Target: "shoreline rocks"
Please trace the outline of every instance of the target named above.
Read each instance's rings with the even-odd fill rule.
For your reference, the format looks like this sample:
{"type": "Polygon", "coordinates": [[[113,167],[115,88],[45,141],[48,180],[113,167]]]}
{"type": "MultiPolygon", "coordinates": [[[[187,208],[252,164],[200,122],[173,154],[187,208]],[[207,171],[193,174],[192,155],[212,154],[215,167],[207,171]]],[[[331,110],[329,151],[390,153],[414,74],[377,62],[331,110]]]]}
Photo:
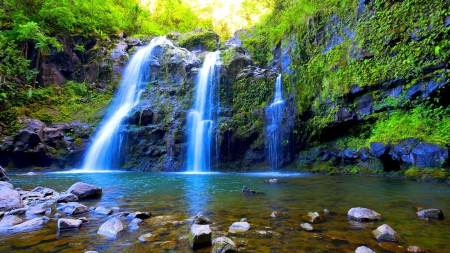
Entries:
{"type": "Polygon", "coordinates": [[[58,220],[58,230],[66,230],[79,228],[82,225],[83,221],[78,219],[68,219],[62,218],[58,220]]]}
{"type": "Polygon", "coordinates": [[[376,229],[372,231],[372,233],[378,241],[387,241],[396,242],[399,237],[399,236],[389,225],[385,224],[383,224],[376,229]]]}
{"type": "Polygon", "coordinates": [[[123,233],[124,232],[124,228],[122,223],[119,219],[115,218],[112,218],[110,219],[101,225],[97,233],[98,234],[102,235],[107,237],[114,238],[123,233]]]}
{"type": "Polygon", "coordinates": [[[85,183],[81,182],[77,182],[68,189],[67,192],[76,195],[80,200],[84,199],[101,197],[102,193],[102,189],[99,187],[85,183]]]}
{"type": "Polygon", "coordinates": [[[212,233],[210,228],[209,225],[203,225],[193,224],[190,229],[189,232],[188,236],[190,244],[190,246],[194,249],[198,249],[212,245],[211,233],[212,233]]]}

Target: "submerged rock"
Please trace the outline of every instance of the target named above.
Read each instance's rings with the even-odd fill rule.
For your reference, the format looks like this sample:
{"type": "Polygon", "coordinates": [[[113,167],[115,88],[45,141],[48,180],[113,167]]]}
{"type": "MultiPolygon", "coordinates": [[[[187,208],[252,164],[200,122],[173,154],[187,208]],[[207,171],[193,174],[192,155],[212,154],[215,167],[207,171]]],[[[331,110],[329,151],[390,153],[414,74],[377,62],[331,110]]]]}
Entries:
{"type": "Polygon", "coordinates": [[[210,225],[203,225],[193,224],[190,229],[188,236],[190,244],[190,245],[193,249],[197,249],[205,247],[211,246],[212,242],[211,237],[211,230],[209,226],[210,225]]]}
{"type": "Polygon", "coordinates": [[[444,219],[444,215],[442,211],[443,210],[437,209],[422,209],[417,212],[417,214],[419,217],[431,219],[442,220],[444,219]]]}
{"type": "Polygon", "coordinates": [[[98,207],[94,210],[94,212],[95,214],[100,215],[110,215],[113,211],[111,209],[100,206],[98,207]]]}
{"type": "Polygon", "coordinates": [[[59,195],[61,196],[57,199],[57,203],[70,202],[79,202],[79,200],[77,196],[73,194],[69,193],[65,193],[67,194],[59,195]]]}
{"type": "Polygon", "coordinates": [[[236,252],[236,244],[230,239],[226,237],[218,237],[212,241],[212,253],[232,253],[236,252]]]}
{"type": "Polygon", "coordinates": [[[246,222],[242,222],[243,221],[239,222],[234,222],[229,228],[228,232],[233,233],[243,233],[249,230],[251,227],[249,223],[245,221],[246,222]]]}
{"type": "Polygon", "coordinates": [[[134,217],[140,219],[144,220],[150,218],[152,216],[151,212],[136,212],[134,215],[134,217]]]}
{"type": "Polygon", "coordinates": [[[22,223],[22,219],[21,219],[14,215],[7,215],[3,217],[3,218],[0,222],[0,231],[3,230],[5,230],[9,228],[18,224],[22,223]]]}
{"type": "Polygon", "coordinates": [[[91,185],[81,182],[77,182],[68,189],[67,192],[76,195],[80,200],[90,198],[96,198],[101,197],[102,193],[102,189],[96,186],[91,185]]]}
{"type": "Polygon", "coordinates": [[[7,173],[0,165],[0,181],[9,181],[9,178],[7,173]]]}
{"type": "Polygon", "coordinates": [[[378,213],[372,210],[365,208],[359,207],[355,207],[357,208],[351,208],[348,212],[348,218],[354,220],[363,222],[366,221],[376,221],[381,220],[381,215],[378,213]]]}
{"type": "Polygon", "coordinates": [[[355,251],[355,253],[375,253],[374,251],[369,248],[365,246],[362,246],[358,247],[355,251]]]}
{"type": "Polygon", "coordinates": [[[17,191],[13,190],[8,186],[4,185],[6,184],[1,184],[0,187],[0,211],[4,211],[3,212],[21,208],[24,206],[22,199],[20,195],[17,191]]]}
{"type": "Polygon", "coordinates": [[[141,227],[145,225],[144,221],[142,219],[138,218],[134,218],[130,223],[128,226],[129,229],[133,231],[135,231],[139,229],[141,227]]]}
{"type": "Polygon", "coordinates": [[[24,232],[28,232],[38,230],[44,227],[45,223],[50,219],[48,217],[44,216],[45,217],[36,218],[17,225],[11,227],[7,229],[7,232],[11,234],[21,233],[24,232]]]}
{"type": "Polygon", "coordinates": [[[159,240],[159,237],[151,233],[147,233],[147,234],[142,235],[137,239],[141,242],[150,242],[154,241],[159,240]]]}
{"type": "Polygon", "coordinates": [[[310,231],[314,230],[313,226],[311,224],[307,223],[304,223],[300,225],[301,228],[305,230],[310,231]]]}
{"type": "Polygon", "coordinates": [[[60,205],[62,206],[57,207],[57,210],[65,213],[68,215],[75,215],[84,213],[88,212],[89,209],[85,206],[79,203],[75,202],[69,202],[65,204],[60,205]]]}
{"type": "Polygon", "coordinates": [[[388,225],[387,224],[383,224],[376,229],[372,231],[372,233],[375,237],[377,240],[384,241],[389,241],[396,242],[398,237],[399,237],[397,233],[388,225]]]}
{"type": "Polygon", "coordinates": [[[280,211],[273,211],[270,216],[270,217],[274,218],[279,217],[284,215],[284,213],[280,211]]]}
{"type": "Polygon", "coordinates": [[[309,220],[312,224],[313,223],[320,221],[321,219],[320,215],[316,212],[309,212],[308,215],[309,220]]]}
{"type": "Polygon", "coordinates": [[[119,219],[115,218],[111,218],[103,224],[102,224],[97,233],[98,234],[103,235],[109,237],[116,237],[125,231],[122,223],[119,219]]]}
{"type": "Polygon", "coordinates": [[[200,212],[195,216],[194,221],[193,223],[195,224],[204,225],[208,224],[212,224],[212,223],[208,218],[204,217],[202,212],[200,212]]]}
{"type": "Polygon", "coordinates": [[[79,228],[82,224],[83,223],[82,220],[76,219],[67,219],[63,218],[58,220],[58,228],[59,230],[63,230],[79,228]]]}

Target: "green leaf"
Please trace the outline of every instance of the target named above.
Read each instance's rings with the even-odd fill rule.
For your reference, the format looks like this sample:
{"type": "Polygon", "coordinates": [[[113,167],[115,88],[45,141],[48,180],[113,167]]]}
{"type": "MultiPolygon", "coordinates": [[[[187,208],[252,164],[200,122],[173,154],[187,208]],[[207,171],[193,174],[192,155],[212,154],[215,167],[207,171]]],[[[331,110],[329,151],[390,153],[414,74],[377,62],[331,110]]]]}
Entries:
{"type": "Polygon", "coordinates": [[[435,54],[438,55],[439,55],[441,47],[440,49],[440,46],[436,46],[435,49],[435,54]]]}

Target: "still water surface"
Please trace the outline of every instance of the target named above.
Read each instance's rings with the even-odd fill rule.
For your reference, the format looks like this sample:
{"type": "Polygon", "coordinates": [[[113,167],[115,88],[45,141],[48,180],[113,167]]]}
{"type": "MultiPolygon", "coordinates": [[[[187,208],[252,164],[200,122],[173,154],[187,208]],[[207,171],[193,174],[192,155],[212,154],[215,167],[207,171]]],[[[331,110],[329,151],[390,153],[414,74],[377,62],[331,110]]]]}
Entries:
{"type": "MultiPolygon", "coordinates": [[[[0,237],[0,252],[82,252],[95,249],[99,252],[191,252],[187,236],[190,225],[188,219],[201,211],[215,224],[211,225],[213,237],[227,236],[236,243],[240,252],[353,252],[358,246],[365,245],[378,252],[386,252],[372,236],[370,231],[383,224],[389,224],[407,243],[398,243],[403,246],[414,245],[436,252],[450,252],[450,221],[426,221],[415,216],[414,206],[443,209],[444,215],[450,215],[450,187],[442,183],[424,183],[398,179],[368,177],[330,176],[303,174],[229,174],[225,173],[207,174],[116,172],[104,173],[53,173],[38,177],[11,175],[11,183],[25,190],[30,190],[37,186],[44,186],[60,191],[68,189],[73,183],[81,181],[102,187],[104,193],[100,199],[81,202],[88,206],[120,207],[121,211],[150,211],[154,216],[146,221],[146,226],[137,232],[127,231],[115,240],[107,239],[96,234],[97,230],[108,218],[90,213],[79,216],[86,217],[91,221],[78,230],[57,233],[57,219],[53,219],[40,231],[0,237]],[[367,207],[380,213],[384,219],[380,222],[362,223],[349,221],[346,214],[349,209],[358,206],[367,207]],[[310,232],[300,229],[300,224],[307,221],[307,213],[316,211],[322,214],[324,209],[331,211],[322,222],[313,225],[315,230],[310,232]],[[244,234],[228,234],[229,225],[246,217],[252,228],[244,234]],[[155,242],[139,243],[138,236],[149,232],[155,235],[155,242]],[[241,190],[244,185],[251,189],[266,194],[242,197],[241,190]],[[287,183],[275,184],[262,183],[272,177],[287,183]],[[271,211],[283,211],[285,215],[275,218],[270,217],[271,211]]],[[[122,220],[125,228],[131,220],[122,220]]],[[[56,213],[53,207],[50,219],[56,213]]],[[[209,248],[197,252],[210,252],[209,248]]]]}

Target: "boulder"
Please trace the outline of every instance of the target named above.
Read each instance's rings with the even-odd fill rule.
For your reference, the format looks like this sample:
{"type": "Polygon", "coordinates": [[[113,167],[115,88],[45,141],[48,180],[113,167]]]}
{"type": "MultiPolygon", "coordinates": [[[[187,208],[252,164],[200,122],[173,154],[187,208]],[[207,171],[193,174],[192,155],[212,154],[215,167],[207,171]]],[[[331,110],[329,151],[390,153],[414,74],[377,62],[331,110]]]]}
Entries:
{"type": "Polygon", "coordinates": [[[7,215],[21,215],[25,214],[28,208],[26,207],[22,208],[20,208],[12,210],[7,213],[7,215]]]}
{"type": "Polygon", "coordinates": [[[369,248],[365,246],[362,246],[358,247],[355,251],[355,253],[375,253],[374,251],[369,248]]]}
{"type": "Polygon", "coordinates": [[[45,214],[46,210],[43,206],[38,204],[39,205],[33,205],[29,206],[25,214],[27,217],[31,217],[39,215],[41,215],[45,214]]]}
{"type": "Polygon", "coordinates": [[[75,215],[84,213],[88,212],[89,209],[85,206],[79,203],[75,202],[68,202],[68,203],[60,205],[61,206],[57,207],[57,210],[65,213],[68,215],[75,215]]]}
{"type": "Polygon", "coordinates": [[[119,219],[115,218],[111,218],[103,224],[102,224],[97,233],[98,234],[108,237],[110,237],[114,238],[124,232],[124,228],[122,223],[119,219]]]}
{"type": "Polygon", "coordinates": [[[396,242],[398,237],[399,237],[397,233],[388,225],[387,224],[383,224],[376,229],[372,231],[372,233],[375,237],[377,240],[384,241],[389,241],[396,242]]]}
{"type": "Polygon", "coordinates": [[[9,181],[9,178],[7,173],[0,165],[0,181],[9,181]]]}
{"type": "Polygon", "coordinates": [[[136,212],[134,216],[136,218],[138,218],[144,220],[150,218],[152,216],[151,212],[136,212]]]}
{"type": "Polygon", "coordinates": [[[300,224],[300,227],[305,230],[310,231],[314,230],[314,229],[311,224],[307,223],[302,223],[304,224],[300,224]]]}
{"type": "Polygon", "coordinates": [[[42,198],[53,195],[58,194],[55,190],[49,188],[43,187],[37,187],[35,188],[29,192],[29,196],[31,194],[35,194],[34,196],[41,198],[42,198]]]}
{"type": "Polygon", "coordinates": [[[370,144],[371,148],[369,151],[369,153],[373,156],[377,158],[379,158],[383,155],[384,155],[388,154],[390,147],[390,145],[383,145],[383,143],[379,142],[371,142],[370,144]]]}
{"type": "Polygon", "coordinates": [[[42,229],[47,221],[49,220],[48,217],[44,216],[45,217],[36,218],[25,222],[11,227],[7,229],[7,232],[11,234],[21,233],[24,232],[28,232],[37,230],[42,229]]]}
{"type": "Polygon", "coordinates": [[[82,224],[83,223],[82,220],[76,219],[68,219],[62,218],[58,220],[58,230],[63,230],[74,229],[79,228],[82,224]]]}
{"type": "Polygon", "coordinates": [[[111,209],[100,206],[98,207],[94,210],[94,212],[95,214],[100,215],[110,215],[113,211],[111,209]]]}
{"type": "Polygon", "coordinates": [[[188,236],[190,244],[190,245],[193,249],[197,249],[205,247],[211,246],[212,242],[211,237],[211,230],[209,226],[210,225],[203,225],[193,224],[190,229],[188,236]]]}
{"type": "Polygon", "coordinates": [[[418,210],[417,214],[419,217],[431,219],[442,220],[444,219],[444,215],[442,211],[443,210],[437,209],[423,209],[419,211],[418,210]]]}
{"type": "Polygon", "coordinates": [[[215,238],[212,242],[212,253],[232,253],[236,252],[236,244],[230,239],[226,237],[217,237],[219,238],[215,238]]]}
{"type": "Polygon", "coordinates": [[[58,67],[54,64],[50,64],[42,63],[40,67],[41,79],[41,80],[44,85],[44,87],[47,87],[51,85],[56,85],[60,86],[64,81],[64,77],[58,69],[58,67]]]}
{"type": "Polygon", "coordinates": [[[11,184],[5,181],[0,181],[0,187],[6,187],[12,190],[14,190],[14,186],[11,184]]]}
{"type": "Polygon", "coordinates": [[[3,218],[0,222],[0,231],[3,230],[7,229],[15,225],[22,223],[22,219],[21,219],[14,215],[7,215],[3,217],[3,218]]]}
{"type": "Polygon", "coordinates": [[[321,219],[320,215],[316,212],[309,212],[308,215],[309,220],[312,224],[313,223],[320,221],[321,219]]]}
{"type": "Polygon", "coordinates": [[[0,211],[4,212],[16,209],[21,208],[24,206],[22,199],[20,195],[17,191],[13,190],[8,186],[4,184],[0,184],[0,211]]]}
{"type": "Polygon", "coordinates": [[[121,212],[114,214],[111,216],[112,218],[125,219],[128,217],[129,217],[130,213],[125,211],[126,212],[121,212]]]}
{"type": "Polygon", "coordinates": [[[130,223],[128,226],[128,227],[131,231],[135,231],[139,229],[141,227],[145,225],[144,221],[143,220],[138,218],[134,218],[130,223]]]}
{"type": "Polygon", "coordinates": [[[377,221],[382,219],[380,214],[372,210],[365,208],[359,207],[355,207],[357,208],[351,208],[348,212],[348,217],[349,219],[363,222],[366,221],[377,221]]]}
{"type": "Polygon", "coordinates": [[[411,152],[410,157],[411,163],[420,167],[438,167],[442,165],[448,158],[448,150],[435,144],[419,143],[411,152]]]}
{"type": "Polygon", "coordinates": [[[181,35],[179,43],[180,47],[186,48],[190,51],[209,51],[211,52],[217,50],[219,40],[219,36],[211,30],[208,29],[204,30],[200,28],[181,35]]]}
{"type": "Polygon", "coordinates": [[[73,194],[69,193],[65,193],[67,194],[60,195],[58,199],[57,198],[57,203],[76,202],[79,202],[79,200],[77,196],[73,194]]]}
{"type": "Polygon", "coordinates": [[[101,196],[102,194],[102,189],[96,186],[95,186],[81,182],[77,182],[68,189],[67,192],[76,195],[80,200],[90,198],[97,198],[101,196]]]}
{"type": "Polygon", "coordinates": [[[449,15],[445,17],[444,20],[444,26],[446,27],[450,26],[450,15],[449,15]]]}
{"type": "Polygon", "coordinates": [[[240,221],[242,222],[234,222],[229,228],[229,232],[232,233],[243,233],[249,230],[251,227],[249,223],[245,221],[246,222],[240,221]]]}
{"type": "Polygon", "coordinates": [[[194,221],[193,223],[195,224],[204,225],[208,224],[212,224],[212,223],[208,218],[204,217],[202,212],[200,212],[195,216],[194,221]]]}

